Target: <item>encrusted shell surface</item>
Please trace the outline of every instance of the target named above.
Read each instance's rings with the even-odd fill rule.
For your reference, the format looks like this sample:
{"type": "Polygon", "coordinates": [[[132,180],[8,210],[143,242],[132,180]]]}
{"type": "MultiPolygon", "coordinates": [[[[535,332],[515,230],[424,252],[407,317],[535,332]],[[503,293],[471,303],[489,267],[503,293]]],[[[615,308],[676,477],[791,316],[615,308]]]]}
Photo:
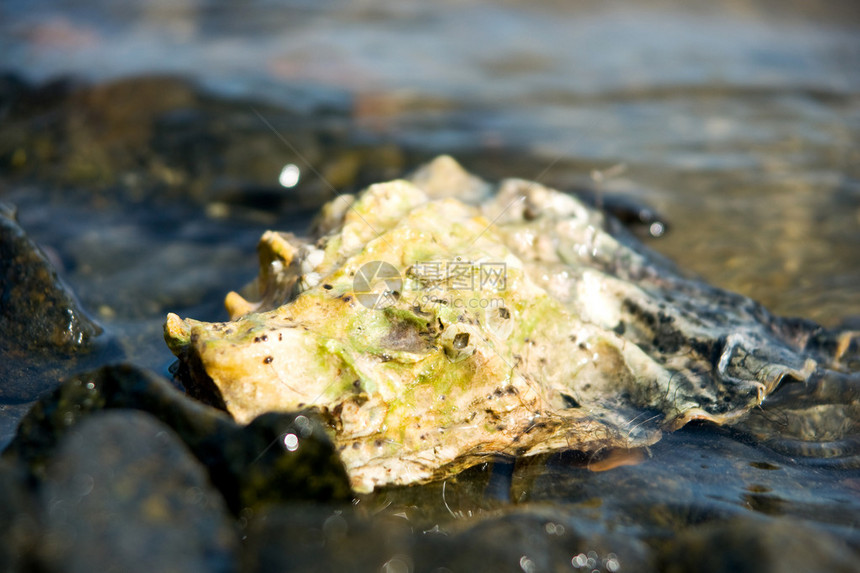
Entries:
{"type": "Polygon", "coordinates": [[[439,157],[408,180],[373,185],[356,197],[340,197],[326,207],[315,225],[319,234],[307,240],[269,231],[260,242],[261,276],[241,295],[232,292],[226,299],[232,322],[206,323],[170,315],[164,331],[169,346],[189,366],[194,384],[214,385],[228,411],[242,423],[270,410],[318,409],[326,416],[355,491],[367,491],[382,485],[415,483],[447,476],[494,454],[526,455],[571,448],[640,447],[658,440],[662,429],[675,429],[694,419],[731,424],[759,404],[786,377],[806,381],[818,366],[817,357],[803,350],[795,324],[785,325],[749,299],[684,278],[577,198],[530,181],[505,180],[496,189],[462,170],[450,157],[439,157]]]}

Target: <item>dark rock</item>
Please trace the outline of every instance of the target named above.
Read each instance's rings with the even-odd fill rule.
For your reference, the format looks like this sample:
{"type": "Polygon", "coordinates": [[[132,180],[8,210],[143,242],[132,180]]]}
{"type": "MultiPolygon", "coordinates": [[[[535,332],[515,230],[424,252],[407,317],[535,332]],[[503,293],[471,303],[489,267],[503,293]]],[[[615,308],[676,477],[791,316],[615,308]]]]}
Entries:
{"type": "Polygon", "coordinates": [[[64,435],[86,418],[105,409],[135,409],[152,414],[173,430],[208,470],[213,483],[222,493],[230,508],[237,513],[247,507],[288,500],[308,500],[327,501],[352,499],[347,477],[340,461],[320,422],[314,414],[265,414],[245,427],[234,422],[226,414],[184,396],[166,380],[155,374],[122,364],[73,377],[35,405],[21,422],[17,436],[3,455],[25,465],[35,480],[47,479],[47,463],[64,435]]]}
{"type": "Polygon", "coordinates": [[[239,491],[239,506],[253,508],[266,504],[294,500],[346,501],[352,498],[349,482],[340,460],[316,415],[310,412],[296,414],[270,413],[259,416],[247,426],[234,433],[225,445],[224,454],[229,473],[237,479],[239,491]]]}
{"type": "Polygon", "coordinates": [[[858,571],[858,555],[854,553],[839,539],[820,529],[798,521],[787,519],[776,520],[746,517],[699,526],[684,532],[668,546],[661,557],[662,570],[668,573],[774,573],[790,571],[845,573],[858,571]]]}
{"type": "Polygon", "coordinates": [[[76,368],[91,368],[108,355],[116,356],[119,350],[111,347],[100,327],[87,317],[68,287],[61,281],[46,254],[29,239],[17,222],[14,207],[0,203],[0,381],[0,402],[11,403],[31,401],[54,386],[65,373],[76,368]]]}
{"type": "Polygon", "coordinates": [[[151,416],[142,412],[116,410],[94,414],[75,426],[61,442],[41,492],[46,534],[39,547],[45,564],[50,571],[86,572],[99,571],[225,572],[233,570],[238,542],[222,498],[208,481],[206,472],[172,430],[151,416]]]}
{"type": "Polygon", "coordinates": [[[8,352],[25,351],[53,352],[70,355],[89,351],[102,329],[85,316],[67,287],[62,283],[48,258],[27,236],[17,222],[15,208],[5,204],[0,204],[0,294],[0,327],[4,335],[2,342],[3,349],[8,352]]]}
{"type": "Polygon", "coordinates": [[[0,533],[0,570],[9,573],[33,570],[35,549],[39,541],[41,529],[39,522],[36,500],[31,490],[26,484],[23,473],[18,467],[0,459],[0,533]]]}

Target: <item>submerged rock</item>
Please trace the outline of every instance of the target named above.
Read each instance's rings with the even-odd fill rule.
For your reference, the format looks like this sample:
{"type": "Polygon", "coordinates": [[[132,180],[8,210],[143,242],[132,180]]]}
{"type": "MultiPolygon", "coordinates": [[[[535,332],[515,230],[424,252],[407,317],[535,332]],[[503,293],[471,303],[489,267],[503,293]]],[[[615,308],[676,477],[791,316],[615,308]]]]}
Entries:
{"type": "MultiPolygon", "coordinates": [[[[316,417],[311,413],[265,415],[246,426],[238,425],[223,413],[184,396],[160,376],[133,367],[123,365],[105,367],[93,372],[76,375],[65,382],[51,394],[40,399],[22,420],[15,438],[2,456],[25,468],[35,483],[49,480],[52,461],[68,436],[79,425],[106,412],[144,412],[157,418],[178,436],[209,473],[209,477],[234,513],[266,504],[296,499],[326,501],[350,499],[350,492],[346,475],[329,440],[316,417]]],[[[141,434],[135,450],[146,450],[152,437],[141,434]]]]}
{"type": "Polygon", "coordinates": [[[0,529],[3,533],[0,543],[0,570],[10,573],[38,570],[35,565],[35,556],[41,529],[38,507],[34,493],[26,482],[25,475],[21,468],[0,458],[0,529]]]}
{"type": "Polygon", "coordinates": [[[45,534],[40,545],[42,559],[50,571],[82,572],[120,570],[124,571],[227,572],[235,570],[238,541],[223,499],[211,485],[204,467],[191,456],[176,434],[153,417],[142,412],[115,410],[92,415],[70,431],[52,460],[49,475],[42,488],[45,534]]]}
{"type": "Polygon", "coordinates": [[[569,195],[526,180],[505,180],[496,189],[466,173],[450,158],[440,157],[412,178],[373,185],[356,197],[342,195],[324,207],[308,240],[268,231],[260,242],[261,275],[242,295],[230,293],[226,300],[233,322],[205,323],[170,315],[165,326],[165,340],[189,371],[189,385],[245,423],[264,412],[314,408],[326,417],[355,491],[368,491],[379,485],[416,483],[448,476],[493,454],[530,455],[557,450],[644,446],[659,439],[661,429],[676,429],[695,419],[724,424],[739,421],[787,379],[806,381],[857,346],[850,334],[831,336],[812,323],[776,319],[754,301],[686,278],[624,233],[613,220],[569,195]]]}
{"type": "Polygon", "coordinates": [[[257,573],[272,571],[299,572],[351,571],[355,572],[408,571],[423,573],[450,571],[492,571],[497,572],[550,571],[597,571],[604,573],[619,571],[653,572],[647,545],[621,532],[607,532],[570,512],[556,508],[533,508],[523,511],[512,510],[493,515],[480,516],[468,522],[420,529],[403,516],[391,515],[364,516],[355,511],[322,507],[286,506],[273,507],[253,517],[248,526],[243,554],[243,571],[257,573]]]}
{"type": "Polygon", "coordinates": [[[857,556],[844,541],[817,527],[791,519],[775,520],[757,517],[745,517],[688,528],[670,543],[661,557],[661,570],[670,573],[700,572],[705,573],[753,573],[791,571],[819,571],[852,573],[857,571],[857,556]]]}
{"type": "MultiPolygon", "coordinates": [[[[0,202],[0,381],[0,403],[11,404],[31,401],[56,386],[60,379],[75,369],[91,368],[109,357],[119,355],[121,351],[96,323],[87,316],[69,288],[61,280],[49,258],[28,236],[18,223],[15,208],[0,202]]],[[[0,435],[0,445],[5,442],[0,435]]]]}

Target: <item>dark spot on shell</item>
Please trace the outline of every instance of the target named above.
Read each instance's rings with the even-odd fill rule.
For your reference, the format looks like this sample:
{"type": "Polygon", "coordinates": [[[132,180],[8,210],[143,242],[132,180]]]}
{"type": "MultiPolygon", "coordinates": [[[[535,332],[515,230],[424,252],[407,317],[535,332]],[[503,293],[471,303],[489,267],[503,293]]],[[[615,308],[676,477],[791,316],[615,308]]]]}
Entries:
{"type": "Polygon", "coordinates": [[[460,350],[468,346],[470,337],[469,333],[462,332],[455,335],[452,344],[455,349],[460,350]]]}
{"type": "Polygon", "coordinates": [[[623,335],[625,333],[626,327],[625,323],[623,321],[619,321],[619,322],[613,329],[614,332],[619,335],[623,335]]]}
{"type": "Polygon", "coordinates": [[[360,445],[358,442],[353,442],[352,447],[354,449],[359,449],[360,445]]]}
{"type": "Polygon", "coordinates": [[[496,412],[491,409],[487,408],[484,411],[488,419],[492,420],[494,422],[498,421],[500,419],[500,415],[496,412]]]}
{"type": "Polygon", "coordinates": [[[268,356],[264,358],[263,361],[266,364],[271,364],[273,361],[274,360],[272,356],[268,356]]]}
{"type": "Polygon", "coordinates": [[[382,439],[376,439],[374,442],[375,447],[380,448],[382,447],[384,443],[382,439]]]}
{"type": "Polygon", "coordinates": [[[261,336],[260,339],[261,340],[264,342],[268,340],[268,336],[265,334],[261,336]]]}
{"type": "Polygon", "coordinates": [[[279,333],[278,336],[278,340],[281,341],[283,340],[282,333],[279,333]]]}
{"type": "Polygon", "coordinates": [[[352,298],[351,296],[346,295],[341,297],[344,302],[351,302],[352,298]]]}
{"type": "Polygon", "coordinates": [[[504,319],[508,319],[510,318],[510,314],[509,310],[505,307],[500,307],[499,309],[499,313],[500,317],[504,319]]]}
{"type": "Polygon", "coordinates": [[[418,325],[413,322],[393,318],[390,324],[390,327],[384,338],[380,339],[380,345],[386,349],[410,352],[415,353],[422,353],[427,352],[432,345],[426,337],[429,333],[420,329],[420,325],[418,325]]]}
{"type": "Polygon", "coordinates": [[[332,285],[328,284],[324,284],[322,285],[325,290],[330,290],[334,287],[332,285]]]}
{"type": "Polygon", "coordinates": [[[444,330],[444,326],[440,318],[437,317],[437,320],[440,331],[443,330],[444,330]]]}
{"type": "Polygon", "coordinates": [[[228,328],[223,332],[227,335],[231,335],[233,333],[233,329],[232,328],[228,328]]]}
{"type": "Polygon", "coordinates": [[[354,389],[359,390],[361,389],[361,383],[360,379],[357,379],[353,381],[352,385],[354,389]]]}

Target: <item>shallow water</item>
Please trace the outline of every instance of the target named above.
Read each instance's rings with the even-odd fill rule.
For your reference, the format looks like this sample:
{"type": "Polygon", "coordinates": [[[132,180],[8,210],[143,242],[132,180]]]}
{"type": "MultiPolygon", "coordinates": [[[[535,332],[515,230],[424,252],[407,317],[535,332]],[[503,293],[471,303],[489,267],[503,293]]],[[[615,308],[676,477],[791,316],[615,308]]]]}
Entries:
{"type": "MultiPolygon", "coordinates": [[[[333,194],[401,174],[437,153],[450,153],[488,180],[513,175],[564,188],[628,195],[655,208],[671,223],[670,233],[647,243],[705,281],[751,296],[779,315],[798,315],[832,326],[860,316],[860,9],[853,2],[591,3],[436,2],[264,2],[236,5],[218,1],[188,0],[180,2],[6,2],[0,5],[0,67],[41,85],[63,75],[96,86],[133,76],[174,76],[200,87],[160,79],[154,88],[107,91],[86,100],[90,114],[77,118],[74,104],[49,117],[33,112],[0,128],[0,198],[17,204],[22,226],[55,260],[82,303],[121,342],[127,360],[165,373],[172,359],[160,336],[166,311],[208,320],[223,319],[222,296],[256,275],[255,243],[265,228],[302,232],[315,208],[333,194]],[[21,133],[34,133],[61,122],[67,146],[45,159],[14,159],[21,133]],[[278,174],[287,162],[301,168],[300,182],[292,190],[278,186],[278,174]],[[111,148],[132,145],[141,157],[111,154],[111,148]],[[116,129],[90,130],[93,116],[116,129]],[[151,192],[149,174],[169,190],[151,192]]],[[[555,457],[536,469],[494,470],[507,479],[451,508],[452,491],[427,493],[414,521],[431,527],[436,510],[440,520],[529,501],[583,504],[591,487],[598,498],[620,483],[631,487],[606,500],[594,519],[615,523],[624,515],[658,538],[672,522],[743,512],[792,516],[819,523],[856,546],[858,470],[835,470],[793,461],[727,432],[693,429],[670,437],[637,466],[596,474],[583,470],[581,461],[555,457]],[[653,500],[633,502],[636,484],[669,483],[653,500]]],[[[24,406],[9,404],[0,427],[4,444],[24,406]]],[[[369,501],[396,513],[402,492],[369,501]]]]}

